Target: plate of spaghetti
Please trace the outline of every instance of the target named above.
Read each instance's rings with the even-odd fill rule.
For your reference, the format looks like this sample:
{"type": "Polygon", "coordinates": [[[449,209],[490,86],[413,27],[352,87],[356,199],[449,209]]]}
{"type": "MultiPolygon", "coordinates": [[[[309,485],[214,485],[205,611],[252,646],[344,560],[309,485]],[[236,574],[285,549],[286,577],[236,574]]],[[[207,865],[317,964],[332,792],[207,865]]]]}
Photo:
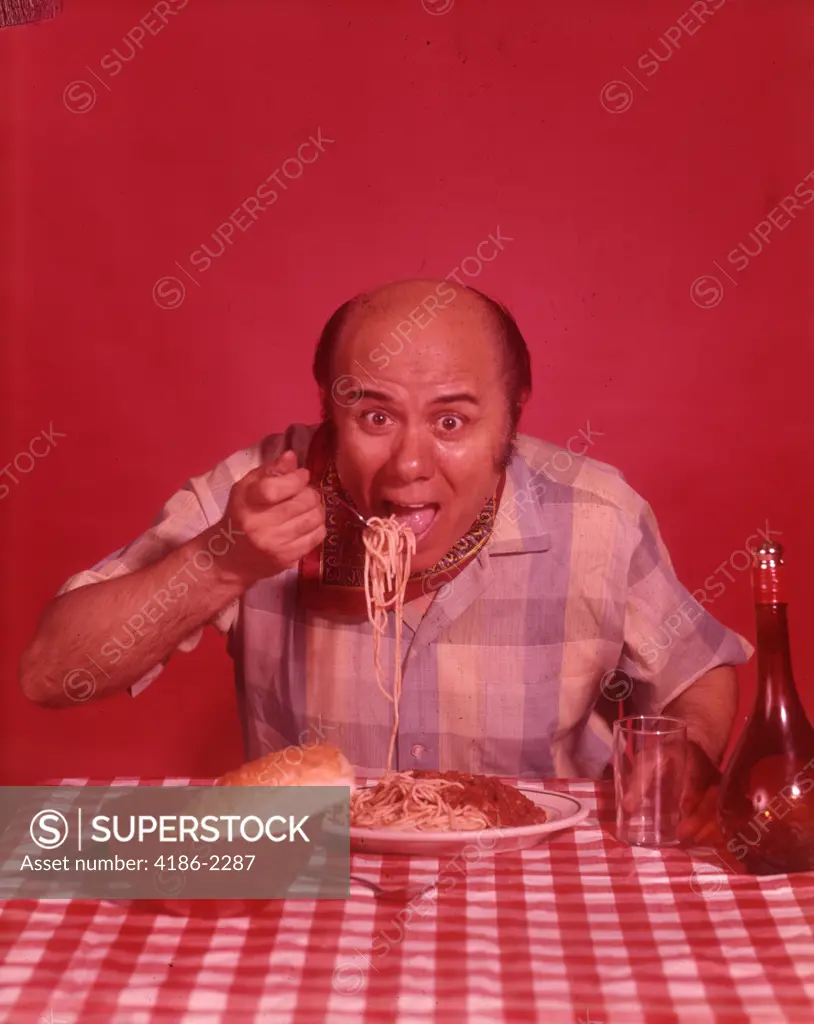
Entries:
{"type": "Polygon", "coordinates": [[[374,784],[357,788],[351,797],[350,837],[352,850],[373,853],[394,853],[433,856],[456,852],[471,845],[496,853],[514,851],[535,845],[551,834],[578,824],[589,814],[587,805],[566,794],[546,790],[542,785],[529,782],[516,786],[493,776],[462,773],[417,770],[390,773],[374,784]]]}
{"type": "Polygon", "coordinates": [[[589,809],[575,798],[530,783],[517,787],[494,776],[430,770],[394,771],[392,767],[399,726],[399,706],[402,690],[402,623],[404,598],[417,543],[409,525],[393,517],[368,519],[363,535],[365,551],[364,581],[368,616],[373,632],[373,664],[377,688],[393,708],[393,721],[384,776],[374,784],[357,788],[351,797],[350,816],[351,848],[358,851],[410,853],[432,856],[459,850],[475,841],[494,852],[514,850],[534,845],[550,834],[575,825],[586,817],[589,809]],[[391,609],[394,613],[395,653],[392,691],[387,688],[387,675],[381,661],[380,648],[391,609]]]}

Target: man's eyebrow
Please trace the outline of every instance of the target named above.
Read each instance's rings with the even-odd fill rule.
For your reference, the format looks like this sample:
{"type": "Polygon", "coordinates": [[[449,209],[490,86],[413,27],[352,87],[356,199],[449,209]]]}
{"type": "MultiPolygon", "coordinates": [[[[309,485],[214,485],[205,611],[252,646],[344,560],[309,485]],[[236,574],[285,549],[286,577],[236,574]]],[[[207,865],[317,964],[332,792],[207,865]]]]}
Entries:
{"type": "Polygon", "coordinates": [[[480,404],[479,399],[471,393],[464,391],[442,395],[432,400],[431,404],[437,405],[440,404],[450,404],[458,402],[467,402],[476,405],[480,404]]]}
{"type": "MultiPolygon", "coordinates": [[[[479,405],[480,401],[475,395],[469,392],[463,391],[438,396],[432,399],[430,403],[432,405],[451,404],[457,402],[467,402],[474,405],[479,405]]],[[[385,402],[392,402],[397,400],[389,393],[362,386],[362,398],[385,402]]]]}
{"type": "Polygon", "coordinates": [[[391,402],[395,400],[392,395],[387,393],[368,388],[363,383],[361,398],[364,399],[372,399],[384,402],[391,402]]]}

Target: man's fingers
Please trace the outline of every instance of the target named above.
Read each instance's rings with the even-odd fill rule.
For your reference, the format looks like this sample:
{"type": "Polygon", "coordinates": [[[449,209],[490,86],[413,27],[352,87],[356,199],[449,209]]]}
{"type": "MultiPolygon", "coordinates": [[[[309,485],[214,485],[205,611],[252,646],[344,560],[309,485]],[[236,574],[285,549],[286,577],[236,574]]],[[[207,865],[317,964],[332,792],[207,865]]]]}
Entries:
{"type": "Polygon", "coordinates": [[[285,475],[291,472],[297,468],[297,458],[296,453],[289,449],[283,452],[281,456],[276,460],[263,466],[264,475],[272,476],[285,475]]]}
{"type": "Polygon", "coordinates": [[[649,754],[642,754],[637,757],[632,769],[624,782],[623,809],[629,813],[634,812],[647,797],[652,789],[656,767],[655,759],[649,754]]]}
{"type": "Polygon", "coordinates": [[[283,544],[279,556],[282,564],[292,568],[303,558],[323,541],[326,535],[326,529],[324,521],[312,529],[307,529],[297,537],[283,544]]]}
{"type": "Polygon", "coordinates": [[[296,469],[279,477],[265,474],[252,481],[246,492],[246,500],[249,505],[256,509],[269,507],[281,504],[299,494],[307,486],[309,474],[307,469],[296,469]]]}
{"type": "Polygon", "coordinates": [[[297,546],[301,553],[296,557],[298,561],[324,541],[327,532],[324,522],[315,529],[307,533],[299,539],[297,546]]]}
{"type": "Polygon", "coordinates": [[[296,471],[298,467],[298,462],[295,452],[287,450],[275,460],[264,462],[245,475],[241,481],[247,485],[252,485],[267,478],[278,478],[285,477],[296,471]]]}
{"type": "Polygon", "coordinates": [[[252,506],[252,510],[259,517],[258,521],[270,526],[274,524],[277,530],[301,515],[313,512],[319,514],[320,518],[324,518],[324,508],[318,494],[311,488],[306,485],[297,493],[283,501],[271,503],[263,503],[252,506]]]}
{"type": "Polygon", "coordinates": [[[656,788],[661,789],[661,799],[678,799],[677,794],[681,792],[681,775],[684,771],[684,760],[679,753],[679,749],[668,748],[663,750],[646,750],[638,755],[625,783],[623,801],[623,809],[628,812],[634,812],[645,800],[656,800],[656,788]]]}
{"type": "Polygon", "coordinates": [[[298,541],[305,535],[324,525],[324,515],[321,508],[311,508],[291,517],[275,529],[275,542],[281,545],[290,544],[298,541]]]}
{"type": "Polygon", "coordinates": [[[717,810],[718,786],[711,788],[705,792],[702,799],[691,808],[687,804],[682,809],[682,816],[679,828],[679,839],[683,841],[692,839],[697,843],[719,837],[717,818],[717,810]]]}
{"type": "Polygon", "coordinates": [[[702,749],[692,741],[687,745],[687,758],[682,777],[681,813],[684,817],[691,818],[697,813],[708,814],[709,799],[714,799],[721,774],[702,749]]]}

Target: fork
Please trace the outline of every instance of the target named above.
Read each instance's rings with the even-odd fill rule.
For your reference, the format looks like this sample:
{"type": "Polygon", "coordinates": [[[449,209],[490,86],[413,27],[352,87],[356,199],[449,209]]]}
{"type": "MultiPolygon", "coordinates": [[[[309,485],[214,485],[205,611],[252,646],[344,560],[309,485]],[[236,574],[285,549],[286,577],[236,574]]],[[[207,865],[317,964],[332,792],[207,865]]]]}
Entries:
{"type": "Polygon", "coordinates": [[[363,516],[348,502],[343,499],[334,491],[330,491],[330,492],[323,488],[316,488],[323,496],[327,496],[329,493],[340,503],[353,513],[363,526],[367,527],[369,525],[367,519],[363,516]]]}
{"type": "Polygon", "coordinates": [[[378,899],[393,902],[407,902],[436,888],[438,880],[436,879],[432,882],[422,886],[417,886],[386,888],[365,878],[351,874],[350,880],[370,889],[378,899]]]}
{"type": "MultiPolygon", "coordinates": [[[[368,520],[358,512],[358,510],[342,498],[334,491],[330,491],[321,487],[317,487],[316,490],[325,497],[330,493],[333,497],[350,511],[351,511],[365,528],[369,525],[368,520]]],[[[278,477],[285,475],[277,470],[267,470],[267,476],[278,477]]]]}

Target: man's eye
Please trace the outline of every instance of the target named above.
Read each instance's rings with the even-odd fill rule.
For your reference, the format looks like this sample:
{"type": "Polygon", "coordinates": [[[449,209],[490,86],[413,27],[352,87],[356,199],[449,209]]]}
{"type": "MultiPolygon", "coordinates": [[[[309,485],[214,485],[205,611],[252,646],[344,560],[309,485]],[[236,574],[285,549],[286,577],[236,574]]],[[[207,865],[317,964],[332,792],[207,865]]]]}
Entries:
{"type": "Polygon", "coordinates": [[[385,413],[373,410],[365,413],[361,417],[363,421],[372,426],[377,427],[382,427],[386,425],[389,419],[385,413]]]}
{"type": "Polygon", "coordinates": [[[463,426],[464,422],[461,417],[449,414],[445,414],[438,421],[443,432],[451,432],[463,426]]]}

